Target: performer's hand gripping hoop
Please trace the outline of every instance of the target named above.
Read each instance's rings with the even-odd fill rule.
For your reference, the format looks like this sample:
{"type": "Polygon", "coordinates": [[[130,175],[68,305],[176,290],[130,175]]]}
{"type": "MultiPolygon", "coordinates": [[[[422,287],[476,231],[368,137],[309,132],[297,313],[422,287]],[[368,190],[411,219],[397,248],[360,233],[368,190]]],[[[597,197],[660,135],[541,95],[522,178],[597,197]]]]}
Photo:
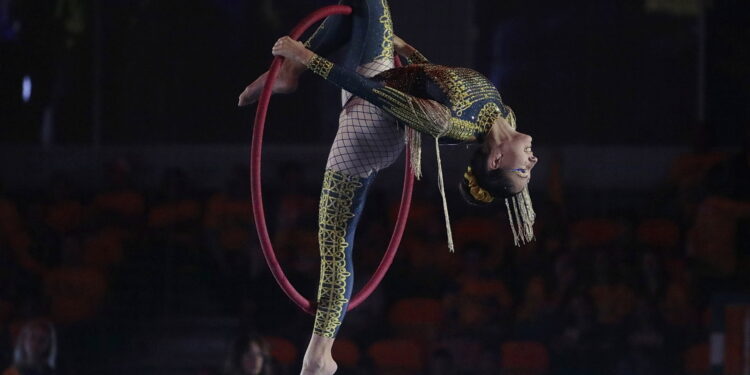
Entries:
{"type": "MultiPolygon", "coordinates": [[[[262,144],[265,122],[273,84],[278,74],[283,58],[275,57],[270,67],[266,82],[258,102],[254,124],[250,154],[250,176],[253,217],[263,253],[274,277],[287,296],[304,311],[311,314],[315,313],[314,303],[302,296],[291,284],[284,273],[275,255],[267,229],[261,189],[261,164],[262,144]]],[[[376,271],[360,292],[354,296],[348,306],[348,310],[352,310],[368,298],[382,280],[385,274],[392,263],[401,240],[409,212],[413,185],[413,177],[409,161],[410,150],[407,145],[405,161],[404,183],[397,221],[386,252],[376,271]]],[[[290,37],[297,40],[301,34],[315,23],[328,16],[337,14],[348,15],[352,12],[351,6],[335,5],[321,8],[307,16],[291,31],[290,37]]],[[[394,56],[396,66],[400,66],[400,61],[394,56]]]]}

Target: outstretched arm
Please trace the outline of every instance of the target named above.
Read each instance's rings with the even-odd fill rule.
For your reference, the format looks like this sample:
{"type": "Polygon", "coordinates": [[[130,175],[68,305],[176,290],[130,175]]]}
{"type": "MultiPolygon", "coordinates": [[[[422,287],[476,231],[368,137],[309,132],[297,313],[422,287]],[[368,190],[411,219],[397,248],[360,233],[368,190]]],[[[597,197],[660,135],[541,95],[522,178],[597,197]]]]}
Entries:
{"type": "Polygon", "coordinates": [[[428,99],[418,98],[386,85],[382,82],[367,78],[355,72],[336,65],[306,48],[303,44],[288,37],[282,37],[277,41],[272,50],[273,55],[284,57],[305,65],[308,69],[343,89],[350,92],[354,95],[362,98],[382,109],[415,130],[437,137],[441,136],[449,124],[450,110],[443,105],[428,99]]]}

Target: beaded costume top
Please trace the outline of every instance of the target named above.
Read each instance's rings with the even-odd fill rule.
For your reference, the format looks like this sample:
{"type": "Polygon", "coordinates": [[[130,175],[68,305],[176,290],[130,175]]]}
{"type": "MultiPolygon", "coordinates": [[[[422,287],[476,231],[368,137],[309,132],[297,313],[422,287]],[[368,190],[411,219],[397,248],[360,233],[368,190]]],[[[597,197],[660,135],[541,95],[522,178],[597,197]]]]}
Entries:
{"type": "Polygon", "coordinates": [[[308,63],[308,68],[317,74],[348,91],[373,103],[410,127],[440,139],[441,143],[455,143],[472,140],[481,140],[499,115],[507,118],[511,112],[503,103],[499,93],[489,80],[479,73],[470,69],[431,64],[418,51],[408,58],[409,65],[388,70],[368,79],[348,70],[344,69],[317,55],[308,63]]]}

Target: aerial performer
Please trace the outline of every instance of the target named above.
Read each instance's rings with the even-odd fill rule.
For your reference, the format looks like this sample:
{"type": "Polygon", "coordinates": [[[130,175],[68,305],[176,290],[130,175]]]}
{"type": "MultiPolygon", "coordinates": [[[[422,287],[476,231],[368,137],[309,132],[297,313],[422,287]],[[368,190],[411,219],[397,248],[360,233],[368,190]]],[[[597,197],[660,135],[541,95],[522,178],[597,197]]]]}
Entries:
{"type": "MultiPolygon", "coordinates": [[[[407,138],[414,148],[421,133],[433,138],[437,149],[438,144],[478,143],[459,185],[462,196],[471,205],[490,205],[504,201],[516,245],[532,241],[535,216],[527,186],[537,160],[531,149],[531,136],[516,131],[516,119],[512,110],[504,104],[498,91],[487,78],[470,69],[433,64],[413,47],[394,34],[387,0],[342,0],[340,4],[352,7],[351,15],[328,16],[304,44],[286,36],[276,40],[271,54],[285,58],[278,77],[272,85],[272,93],[289,93],[295,91],[299,76],[308,70],[342,89],[342,108],[339,119],[339,128],[328,157],[319,204],[319,244],[321,268],[313,333],[304,357],[301,374],[333,374],[338,368],[331,354],[331,348],[344,318],[352,292],[353,280],[352,253],[356,228],[370,187],[378,172],[393,163],[402,152],[407,138]],[[346,44],[346,54],[342,62],[335,64],[323,57],[346,44]],[[408,64],[402,67],[394,67],[394,53],[406,58],[408,64]],[[410,132],[418,134],[416,138],[405,136],[410,132]]],[[[267,71],[247,87],[240,96],[238,105],[243,106],[257,101],[269,75],[267,71]]],[[[418,175],[418,151],[412,149],[412,167],[418,175]]],[[[453,249],[446,209],[449,249],[453,249]]],[[[444,196],[442,173],[439,169],[441,192],[444,196]]]]}

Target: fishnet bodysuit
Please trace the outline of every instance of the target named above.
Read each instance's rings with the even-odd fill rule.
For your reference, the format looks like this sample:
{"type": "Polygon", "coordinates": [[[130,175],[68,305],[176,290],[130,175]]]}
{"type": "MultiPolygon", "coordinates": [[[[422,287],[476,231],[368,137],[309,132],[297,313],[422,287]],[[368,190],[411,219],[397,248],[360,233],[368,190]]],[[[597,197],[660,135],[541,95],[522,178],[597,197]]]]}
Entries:
{"type": "MultiPolygon", "coordinates": [[[[371,174],[387,167],[397,159],[404,146],[404,130],[397,125],[394,118],[369,102],[359,97],[352,97],[352,93],[342,90],[342,103],[343,107],[339,117],[339,128],[330,151],[326,168],[341,172],[351,176],[367,177],[371,174]]],[[[372,77],[395,66],[392,59],[378,59],[358,67],[357,72],[366,77],[372,77]]]]}

